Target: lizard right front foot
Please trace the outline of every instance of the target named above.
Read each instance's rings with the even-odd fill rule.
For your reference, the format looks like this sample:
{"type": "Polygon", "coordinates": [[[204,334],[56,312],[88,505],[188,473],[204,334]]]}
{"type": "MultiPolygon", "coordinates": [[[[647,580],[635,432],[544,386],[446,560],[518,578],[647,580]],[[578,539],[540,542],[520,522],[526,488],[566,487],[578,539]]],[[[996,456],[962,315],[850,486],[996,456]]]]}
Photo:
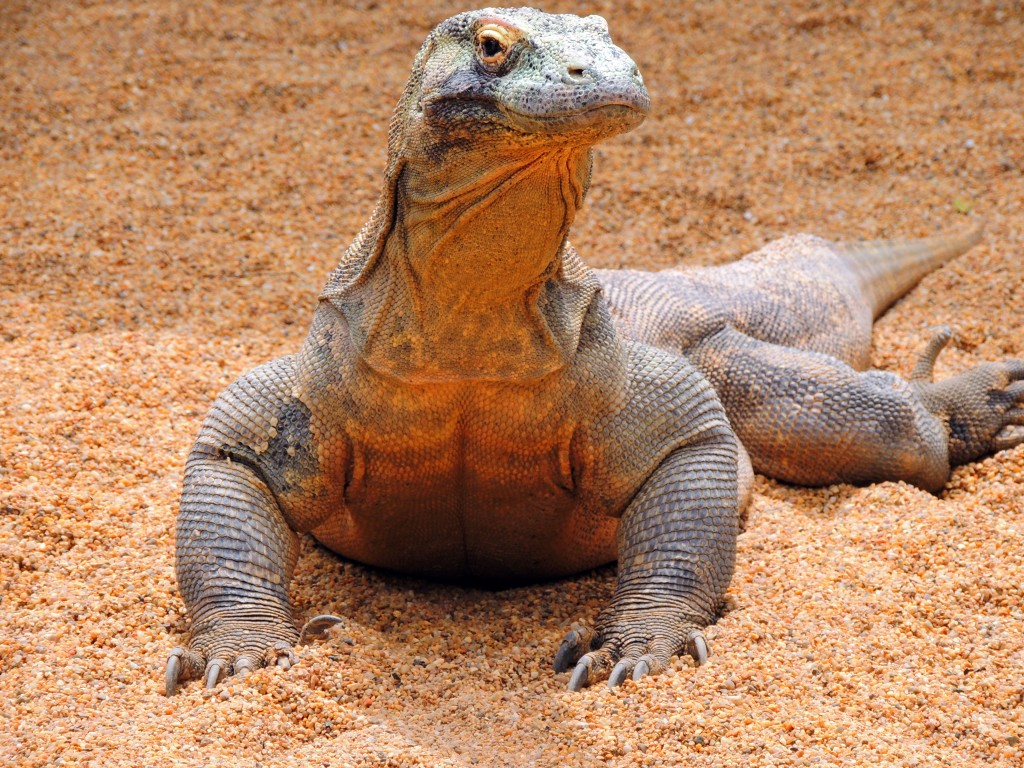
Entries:
{"type": "Polygon", "coordinates": [[[233,674],[244,675],[263,666],[275,665],[288,670],[297,660],[292,649],[300,635],[292,625],[255,621],[233,620],[217,620],[194,626],[188,648],[178,647],[170,652],[165,673],[165,694],[170,697],[177,691],[179,683],[202,676],[207,688],[213,688],[225,677],[233,674]]]}
{"type": "MultiPolygon", "coordinates": [[[[188,648],[176,647],[169,655],[165,673],[165,695],[174,696],[180,682],[203,676],[206,688],[213,688],[224,677],[234,674],[243,676],[260,667],[275,665],[288,670],[297,660],[293,647],[294,628],[289,627],[285,630],[273,624],[250,622],[224,622],[202,631],[194,631],[188,648]]],[[[319,615],[307,621],[298,637],[298,645],[323,637],[330,628],[342,622],[341,618],[331,615],[319,615]]]]}

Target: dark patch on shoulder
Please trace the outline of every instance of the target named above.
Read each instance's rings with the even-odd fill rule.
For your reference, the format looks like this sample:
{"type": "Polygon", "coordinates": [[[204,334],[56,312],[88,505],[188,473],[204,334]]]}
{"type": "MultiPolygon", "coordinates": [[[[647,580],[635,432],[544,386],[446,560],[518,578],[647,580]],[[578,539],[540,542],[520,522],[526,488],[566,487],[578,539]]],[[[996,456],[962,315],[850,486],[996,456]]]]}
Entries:
{"type": "Polygon", "coordinates": [[[287,493],[292,490],[295,484],[318,471],[318,462],[315,452],[314,441],[310,427],[311,412],[300,400],[292,398],[285,403],[278,415],[277,436],[270,440],[266,456],[266,461],[276,476],[279,491],[287,493]]]}
{"type": "Polygon", "coordinates": [[[299,399],[291,398],[284,403],[277,415],[276,435],[269,439],[266,451],[258,453],[249,446],[237,445],[221,447],[222,454],[232,460],[250,467],[278,494],[285,494],[301,489],[302,482],[319,471],[313,436],[310,428],[311,412],[299,399]]]}

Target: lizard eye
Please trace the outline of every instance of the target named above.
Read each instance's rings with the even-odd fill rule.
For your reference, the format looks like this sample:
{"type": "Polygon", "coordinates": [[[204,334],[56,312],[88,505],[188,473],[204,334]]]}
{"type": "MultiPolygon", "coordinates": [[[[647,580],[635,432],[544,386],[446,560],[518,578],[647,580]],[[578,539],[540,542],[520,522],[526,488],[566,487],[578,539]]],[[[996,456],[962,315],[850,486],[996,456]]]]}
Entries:
{"type": "Polygon", "coordinates": [[[494,58],[505,51],[500,42],[496,39],[488,36],[483,38],[481,48],[486,58],[494,58]]]}
{"type": "Polygon", "coordinates": [[[510,48],[514,40],[511,30],[504,26],[492,23],[485,25],[478,30],[475,42],[478,56],[483,63],[490,67],[500,66],[506,59],[510,48]]]}

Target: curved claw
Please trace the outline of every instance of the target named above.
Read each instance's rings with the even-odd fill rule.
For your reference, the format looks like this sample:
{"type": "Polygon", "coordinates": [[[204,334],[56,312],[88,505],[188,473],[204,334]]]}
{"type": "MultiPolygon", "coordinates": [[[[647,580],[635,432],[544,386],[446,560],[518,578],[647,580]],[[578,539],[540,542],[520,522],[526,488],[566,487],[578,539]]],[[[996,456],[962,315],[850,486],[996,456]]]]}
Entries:
{"type": "Polygon", "coordinates": [[[316,616],[308,620],[301,631],[298,644],[305,644],[309,641],[315,639],[323,638],[331,627],[341,624],[344,620],[337,616],[324,614],[316,616]]]}
{"type": "Polygon", "coordinates": [[[568,690],[573,692],[581,690],[587,683],[589,677],[590,667],[589,661],[585,659],[578,662],[573,672],[568,685],[568,690]]]}
{"type": "Polygon", "coordinates": [[[556,673],[564,672],[574,665],[589,647],[594,633],[590,630],[585,628],[573,628],[566,635],[558,649],[554,661],[554,669],[556,673]]]}
{"type": "Polygon", "coordinates": [[[210,662],[207,668],[207,675],[205,683],[205,688],[210,689],[215,688],[221,678],[222,673],[226,671],[226,663],[221,660],[215,660],[210,662]]]}
{"type": "Polygon", "coordinates": [[[247,677],[253,670],[253,665],[251,660],[247,658],[243,658],[236,661],[234,665],[234,674],[238,677],[247,677]]]}
{"type": "Polygon", "coordinates": [[[557,674],[568,670],[573,661],[574,652],[578,645],[578,640],[575,640],[576,631],[572,630],[562,642],[557,651],[554,660],[554,669],[557,674]]]}
{"type": "Polygon", "coordinates": [[[708,645],[702,633],[696,633],[690,640],[689,654],[692,656],[697,666],[702,666],[707,662],[709,653],[708,645]]]}
{"type": "Polygon", "coordinates": [[[177,690],[177,686],[182,667],[181,658],[181,653],[177,650],[172,652],[168,659],[165,674],[165,695],[169,697],[173,696],[177,690]]]}
{"type": "Polygon", "coordinates": [[[609,688],[617,688],[635,668],[636,664],[630,659],[621,659],[615,666],[611,672],[609,677],[608,684],[609,688]]]}
{"type": "Polygon", "coordinates": [[[632,680],[637,681],[650,673],[650,666],[646,660],[640,659],[633,668],[632,680]]]}

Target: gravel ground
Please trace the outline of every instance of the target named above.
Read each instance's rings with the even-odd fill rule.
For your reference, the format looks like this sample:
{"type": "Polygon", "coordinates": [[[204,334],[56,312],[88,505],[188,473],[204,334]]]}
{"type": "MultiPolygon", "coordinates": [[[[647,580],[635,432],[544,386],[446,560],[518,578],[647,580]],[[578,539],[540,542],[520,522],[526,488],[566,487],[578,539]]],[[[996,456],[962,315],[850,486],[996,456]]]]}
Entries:
{"type": "MultiPolygon", "coordinates": [[[[614,585],[612,568],[563,582],[496,593],[440,586],[347,564],[306,542],[293,590],[301,616],[336,611],[349,621],[289,672],[265,670],[207,693],[194,683],[170,701],[161,695],[165,653],[185,639],[187,626],[173,576],[173,530],[183,459],[203,413],[218,391],[245,369],[298,348],[323,280],[377,198],[387,123],[418,45],[434,23],[465,7],[448,2],[395,3],[156,1],[73,2],[6,0],[0,13],[0,459],[0,763],[5,765],[498,766],[1024,765],[1024,555],[1024,448],[959,469],[940,498],[901,484],[805,490],[759,479],[726,615],[710,630],[713,660],[698,671],[685,659],[657,678],[569,695],[550,667],[557,643],[573,619],[593,619],[614,585]]],[[[1020,2],[792,3],[574,4],[558,0],[547,10],[600,12],[645,74],[655,107],[644,127],[599,148],[591,198],[573,240],[592,265],[657,267],[727,261],[781,234],[806,230],[837,238],[919,235],[967,226],[967,209],[989,221],[986,243],[928,278],[876,326],[876,366],[906,373],[925,326],[949,320],[961,330],[961,346],[940,358],[940,375],[1023,351],[1024,241],[1024,15],[1020,2]]]]}

